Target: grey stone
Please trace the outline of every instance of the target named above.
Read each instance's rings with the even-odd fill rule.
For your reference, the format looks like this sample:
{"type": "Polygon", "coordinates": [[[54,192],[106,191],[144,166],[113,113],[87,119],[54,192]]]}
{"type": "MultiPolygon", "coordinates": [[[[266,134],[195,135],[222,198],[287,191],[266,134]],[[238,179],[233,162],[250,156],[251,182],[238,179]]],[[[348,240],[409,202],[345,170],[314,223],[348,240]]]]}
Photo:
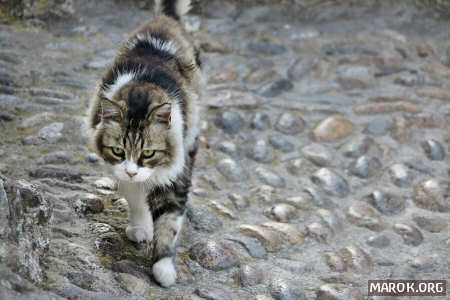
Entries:
{"type": "Polygon", "coordinates": [[[120,285],[123,289],[132,294],[143,296],[148,292],[149,288],[148,284],[142,279],[130,274],[126,273],[119,273],[116,277],[116,278],[120,285]]]}
{"type": "Polygon", "coordinates": [[[36,163],[40,165],[45,164],[65,164],[70,162],[72,155],[71,155],[67,152],[61,151],[60,151],[52,153],[41,156],[36,163]]]}
{"type": "Polygon", "coordinates": [[[363,132],[366,134],[377,136],[381,136],[386,134],[389,131],[392,124],[391,119],[387,117],[379,117],[370,121],[365,128],[363,132]]]}
{"type": "Polygon", "coordinates": [[[255,113],[250,123],[251,128],[259,130],[266,130],[270,128],[271,128],[271,122],[270,117],[267,113],[263,113],[260,112],[256,113],[255,113]]]}
{"type": "Polygon", "coordinates": [[[265,209],[264,213],[267,217],[280,222],[288,222],[288,221],[296,216],[296,209],[294,206],[287,204],[275,204],[277,205],[265,209]]]}
{"type": "Polygon", "coordinates": [[[446,229],[448,225],[448,220],[440,217],[435,216],[431,217],[414,215],[412,219],[418,226],[424,230],[425,230],[432,233],[438,233],[446,229]]]}
{"type": "Polygon", "coordinates": [[[287,51],[286,50],[285,46],[280,44],[276,44],[267,42],[253,42],[248,44],[248,46],[249,50],[255,53],[265,55],[278,55],[282,54],[287,51]]]}
{"type": "Polygon", "coordinates": [[[412,175],[408,168],[408,167],[403,164],[394,164],[389,168],[389,172],[392,180],[394,184],[400,187],[404,187],[410,185],[412,181],[412,175]]]}
{"type": "Polygon", "coordinates": [[[276,173],[268,169],[262,167],[258,167],[255,171],[258,177],[262,183],[275,187],[281,188],[285,187],[286,183],[283,177],[280,176],[276,173]]]}
{"type": "Polygon", "coordinates": [[[15,115],[11,114],[7,112],[0,112],[0,121],[13,121],[15,119],[15,115]]]}
{"type": "Polygon", "coordinates": [[[288,72],[288,78],[294,81],[298,81],[301,80],[311,74],[311,72],[315,71],[319,62],[319,59],[317,58],[312,59],[308,58],[299,58],[289,67],[288,72]]]}
{"type": "Polygon", "coordinates": [[[88,273],[80,272],[70,272],[65,274],[65,275],[69,280],[71,283],[81,288],[88,290],[92,290],[96,280],[96,277],[88,273]]]}
{"type": "Polygon", "coordinates": [[[106,67],[110,64],[111,60],[109,59],[95,59],[97,60],[93,60],[88,63],[85,64],[85,68],[95,70],[101,70],[106,69],[106,67]]]}
{"type": "Polygon", "coordinates": [[[61,140],[63,136],[62,132],[64,128],[64,123],[59,122],[55,122],[48,125],[39,130],[36,136],[45,140],[50,143],[55,143],[61,140]]]}
{"type": "Polygon", "coordinates": [[[258,240],[251,238],[235,236],[231,237],[226,238],[231,241],[235,242],[243,246],[249,253],[252,257],[257,258],[263,258],[261,259],[267,258],[267,252],[266,250],[261,244],[258,240]]]}
{"type": "Polygon", "coordinates": [[[74,170],[66,169],[62,169],[53,167],[49,167],[43,166],[45,167],[39,167],[29,172],[29,176],[36,178],[52,178],[59,179],[64,181],[80,183],[83,182],[82,173],[74,170]]]}
{"type": "Polygon", "coordinates": [[[15,108],[19,101],[17,97],[12,95],[4,95],[0,94],[0,109],[3,110],[7,110],[11,111],[15,108]]]}
{"type": "Polygon", "coordinates": [[[327,148],[320,144],[313,143],[302,148],[301,150],[302,154],[306,157],[316,165],[320,167],[322,167],[330,165],[332,160],[332,156],[330,152],[329,152],[327,148]]]}
{"type": "Polygon", "coordinates": [[[316,299],[319,300],[339,300],[343,299],[350,300],[357,300],[364,299],[359,289],[355,287],[348,286],[343,284],[325,284],[318,289],[316,299]]]}
{"type": "Polygon", "coordinates": [[[148,277],[144,272],[144,266],[138,266],[134,261],[128,260],[122,260],[118,261],[113,262],[111,267],[114,272],[121,273],[127,273],[132,275],[138,278],[145,279],[148,277]]]}
{"type": "Polygon", "coordinates": [[[274,160],[274,156],[268,144],[265,140],[257,140],[254,142],[250,143],[249,147],[247,151],[247,157],[251,158],[257,162],[264,163],[269,163],[274,160]]]}
{"type": "Polygon", "coordinates": [[[425,209],[433,211],[446,212],[450,211],[450,199],[449,195],[450,187],[450,182],[441,181],[434,179],[429,179],[419,184],[414,187],[413,196],[413,200],[416,206],[425,209]]]}
{"type": "Polygon", "coordinates": [[[12,73],[6,70],[0,70],[0,84],[7,86],[13,86],[13,87],[17,86],[16,80],[16,76],[12,73]]]}
{"type": "Polygon", "coordinates": [[[305,121],[299,116],[295,115],[291,113],[284,113],[279,116],[279,117],[276,123],[275,128],[282,133],[290,135],[294,135],[300,133],[304,130],[305,126],[305,121]]]}
{"type": "Polygon", "coordinates": [[[27,91],[33,96],[44,97],[55,98],[65,100],[70,100],[74,97],[72,95],[61,91],[51,90],[52,89],[35,88],[31,88],[27,91]]]}
{"type": "Polygon", "coordinates": [[[48,105],[63,106],[70,107],[66,101],[57,98],[43,97],[36,97],[38,98],[33,98],[33,101],[40,104],[48,105]]]}
{"type": "Polygon", "coordinates": [[[327,194],[341,198],[343,198],[347,196],[349,192],[349,187],[346,180],[342,177],[336,173],[326,168],[321,168],[312,175],[311,178],[312,182],[322,188],[327,194]]]}
{"type": "Polygon", "coordinates": [[[107,254],[114,255],[122,254],[122,252],[125,246],[125,243],[122,237],[119,233],[113,232],[109,232],[102,234],[96,239],[95,244],[96,248],[107,254]]]}
{"type": "Polygon", "coordinates": [[[263,280],[263,275],[262,271],[258,266],[254,265],[245,264],[241,264],[239,269],[238,271],[234,273],[234,279],[236,283],[243,287],[253,286],[258,284],[262,282],[263,280]]]}
{"type": "Polygon", "coordinates": [[[378,158],[368,155],[363,155],[356,160],[351,164],[350,169],[351,174],[361,178],[366,178],[371,177],[376,174],[376,173],[382,166],[380,161],[378,158]]]}
{"type": "Polygon", "coordinates": [[[239,211],[240,211],[244,210],[250,206],[250,202],[249,202],[248,198],[241,195],[234,193],[232,193],[228,195],[228,197],[233,204],[235,208],[239,211]]]}
{"type": "Polygon", "coordinates": [[[272,252],[276,252],[280,251],[282,244],[282,240],[275,233],[268,229],[262,226],[254,225],[245,224],[238,226],[238,230],[244,234],[250,237],[255,237],[263,244],[267,251],[272,252]]]}
{"type": "Polygon", "coordinates": [[[95,153],[90,153],[86,156],[86,160],[90,163],[95,164],[99,162],[101,158],[95,153]]]}
{"type": "Polygon", "coordinates": [[[372,138],[366,136],[360,135],[349,142],[343,146],[343,153],[345,157],[350,157],[354,158],[359,157],[367,152],[369,148],[374,142],[372,138]]]}
{"type": "Polygon", "coordinates": [[[89,87],[86,84],[81,81],[67,77],[58,77],[53,80],[54,83],[59,85],[77,89],[85,90],[89,87]]]}
{"type": "Polygon", "coordinates": [[[421,245],[424,239],[422,233],[415,227],[410,225],[397,223],[393,225],[393,230],[402,237],[404,242],[407,245],[416,246],[421,245]]]}
{"type": "Polygon", "coordinates": [[[444,147],[437,141],[432,139],[422,142],[422,146],[427,157],[431,160],[435,160],[439,161],[444,160],[445,156],[446,156],[444,147]]]}
{"type": "Polygon", "coordinates": [[[229,155],[233,158],[238,158],[239,156],[239,150],[236,144],[230,141],[223,141],[219,143],[217,147],[218,150],[225,153],[229,155]]]}
{"type": "Polygon", "coordinates": [[[222,223],[219,218],[212,215],[208,208],[200,207],[195,207],[189,204],[187,206],[187,217],[194,229],[208,233],[212,233],[216,231],[222,227],[222,223]]]}
{"type": "Polygon", "coordinates": [[[300,283],[296,282],[279,278],[275,278],[270,282],[269,289],[270,293],[273,298],[277,300],[302,300],[306,299],[304,292],[302,288],[300,288],[300,283]]]}
{"type": "Polygon", "coordinates": [[[306,226],[306,231],[308,235],[312,238],[314,238],[317,242],[322,243],[328,243],[333,236],[331,229],[320,223],[314,222],[306,226]]]}
{"type": "Polygon", "coordinates": [[[215,122],[216,126],[222,129],[226,132],[232,134],[234,134],[238,132],[244,124],[244,121],[242,117],[238,112],[225,110],[224,112],[222,110],[217,113],[215,122]]]}
{"type": "Polygon", "coordinates": [[[19,91],[16,88],[8,86],[5,86],[0,84],[0,94],[10,95],[14,95],[19,91]]]}
{"type": "Polygon", "coordinates": [[[192,246],[189,250],[189,254],[190,258],[198,262],[204,268],[216,271],[224,270],[239,265],[239,256],[230,244],[219,242],[212,240],[208,240],[206,241],[197,243],[192,246]]]}
{"type": "Polygon", "coordinates": [[[194,292],[196,294],[202,298],[202,299],[213,300],[230,300],[237,299],[233,292],[231,292],[227,286],[222,287],[212,286],[214,285],[209,285],[207,286],[197,287],[194,292]]]}
{"type": "Polygon", "coordinates": [[[74,202],[73,206],[75,210],[78,214],[83,215],[90,213],[96,214],[102,212],[104,209],[104,203],[102,199],[95,195],[91,194],[85,194],[74,202]]]}
{"type": "Polygon", "coordinates": [[[391,242],[389,238],[386,235],[382,234],[378,234],[380,235],[371,236],[368,238],[366,242],[369,246],[377,248],[385,248],[389,246],[391,242]]]}
{"type": "Polygon", "coordinates": [[[325,261],[331,270],[335,272],[342,272],[346,271],[347,267],[346,263],[345,262],[342,257],[335,252],[329,251],[325,251],[324,253],[324,257],[325,261]]]}
{"type": "Polygon", "coordinates": [[[400,196],[387,193],[377,190],[373,191],[368,197],[369,202],[374,206],[382,213],[388,215],[393,215],[401,213],[405,210],[406,202],[405,198],[400,196]]]}
{"type": "Polygon", "coordinates": [[[269,138],[269,142],[271,146],[275,149],[280,151],[286,153],[292,152],[294,149],[294,145],[286,139],[284,137],[280,136],[276,135],[278,136],[270,136],[269,138]]]}
{"type": "Polygon", "coordinates": [[[314,203],[316,205],[320,207],[327,208],[331,208],[335,205],[333,203],[325,194],[320,188],[310,187],[305,187],[304,191],[314,203]]]}
{"type": "Polygon", "coordinates": [[[424,163],[423,161],[415,159],[411,159],[409,160],[404,162],[405,165],[409,167],[409,168],[422,173],[430,174],[430,175],[434,173],[434,169],[424,163]]]}
{"type": "Polygon", "coordinates": [[[376,231],[380,231],[384,229],[386,225],[380,215],[376,213],[373,209],[365,205],[361,204],[354,204],[348,208],[347,215],[349,222],[358,226],[363,227],[376,231]]]}
{"type": "Polygon", "coordinates": [[[348,268],[349,268],[360,274],[368,274],[372,272],[373,266],[372,260],[370,256],[362,249],[355,246],[351,245],[341,249],[339,252],[341,257],[343,258],[348,268]]]}
{"type": "Polygon", "coordinates": [[[239,182],[245,180],[246,180],[247,176],[245,171],[240,164],[237,164],[233,159],[229,158],[225,158],[218,162],[217,169],[226,179],[232,182],[239,182]]]}
{"type": "Polygon", "coordinates": [[[263,85],[257,89],[256,88],[255,93],[261,96],[265,97],[269,97],[269,98],[278,96],[283,93],[292,90],[294,86],[292,82],[286,79],[281,79],[274,81],[263,85]]]}

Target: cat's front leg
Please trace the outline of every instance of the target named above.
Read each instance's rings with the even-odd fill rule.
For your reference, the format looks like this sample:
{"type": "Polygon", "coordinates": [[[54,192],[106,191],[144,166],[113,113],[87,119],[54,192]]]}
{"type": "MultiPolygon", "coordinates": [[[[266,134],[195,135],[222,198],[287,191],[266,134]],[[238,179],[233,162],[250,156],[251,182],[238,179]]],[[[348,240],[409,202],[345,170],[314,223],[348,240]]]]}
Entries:
{"type": "Polygon", "coordinates": [[[184,220],[184,211],[177,209],[175,210],[166,212],[160,216],[155,221],[155,230],[153,256],[154,263],[152,269],[153,275],[156,281],[157,281],[164,287],[169,287],[175,283],[177,275],[175,265],[175,245],[184,220]]]}
{"type": "Polygon", "coordinates": [[[127,201],[129,207],[128,214],[129,224],[126,229],[126,234],[129,240],[136,242],[141,242],[145,241],[150,242],[153,240],[153,221],[152,217],[151,212],[145,199],[146,198],[128,197],[127,201]]]}

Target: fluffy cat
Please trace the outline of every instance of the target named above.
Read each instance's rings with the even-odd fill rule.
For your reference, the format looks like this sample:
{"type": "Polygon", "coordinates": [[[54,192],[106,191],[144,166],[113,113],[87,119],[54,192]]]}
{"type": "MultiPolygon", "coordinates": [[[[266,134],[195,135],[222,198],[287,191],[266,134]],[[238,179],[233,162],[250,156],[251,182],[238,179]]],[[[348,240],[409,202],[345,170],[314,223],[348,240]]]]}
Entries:
{"type": "Polygon", "coordinates": [[[191,180],[192,167],[197,149],[196,142],[198,131],[198,109],[197,104],[203,88],[203,80],[198,52],[179,20],[181,16],[189,12],[191,0],[155,0],[156,15],[147,23],[138,28],[121,46],[119,53],[101,79],[91,105],[90,124],[92,131],[93,144],[98,154],[112,167],[112,171],[119,183],[119,191],[126,199],[129,205],[129,224],[126,230],[127,237],[134,242],[152,242],[153,276],[162,286],[167,287],[174,284],[176,280],[176,272],[174,262],[176,240],[182,227],[191,180]]]}

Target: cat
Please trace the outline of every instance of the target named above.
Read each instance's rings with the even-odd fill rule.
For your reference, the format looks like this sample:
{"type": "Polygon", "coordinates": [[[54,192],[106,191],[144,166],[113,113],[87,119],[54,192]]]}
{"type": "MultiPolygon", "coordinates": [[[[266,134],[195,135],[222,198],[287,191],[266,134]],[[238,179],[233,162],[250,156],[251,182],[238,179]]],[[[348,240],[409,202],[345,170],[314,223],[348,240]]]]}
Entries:
{"type": "Polygon", "coordinates": [[[126,229],[126,235],[131,241],[152,243],[152,270],[154,279],[165,288],[172,285],[176,282],[175,255],[175,245],[182,226],[191,182],[192,169],[197,149],[197,139],[199,132],[199,113],[198,102],[202,93],[204,82],[198,50],[180,21],[180,17],[191,9],[191,0],[155,0],[155,16],[147,23],[138,28],[122,45],[112,64],[103,74],[91,103],[89,124],[92,131],[93,146],[97,152],[111,168],[118,181],[119,193],[127,200],[129,208],[128,215],[129,223],[126,229]]]}

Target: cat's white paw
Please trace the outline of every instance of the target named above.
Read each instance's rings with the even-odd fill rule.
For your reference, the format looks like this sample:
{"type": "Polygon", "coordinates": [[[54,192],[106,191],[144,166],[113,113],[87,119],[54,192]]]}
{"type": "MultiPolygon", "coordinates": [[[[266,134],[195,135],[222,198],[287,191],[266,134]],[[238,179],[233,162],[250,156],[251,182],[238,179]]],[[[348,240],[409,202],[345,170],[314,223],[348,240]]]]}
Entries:
{"type": "Polygon", "coordinates": [[[160,286],[167,287],[168,287],[174,284],[175,284],[176,278],[177,276],[175,267],[171,257],[165,257],[154,264],[152,268],[153,275],[156,281],[162,285],[160,286]]]}
{"type": "Polygon", "coordinates": [[[153,238],[153,231],[142,227],[138,227],[129,225],[126,229],[126,234],[129,240],[136,242],[142,242],[144,241],[151,242],[153,238]]]}

